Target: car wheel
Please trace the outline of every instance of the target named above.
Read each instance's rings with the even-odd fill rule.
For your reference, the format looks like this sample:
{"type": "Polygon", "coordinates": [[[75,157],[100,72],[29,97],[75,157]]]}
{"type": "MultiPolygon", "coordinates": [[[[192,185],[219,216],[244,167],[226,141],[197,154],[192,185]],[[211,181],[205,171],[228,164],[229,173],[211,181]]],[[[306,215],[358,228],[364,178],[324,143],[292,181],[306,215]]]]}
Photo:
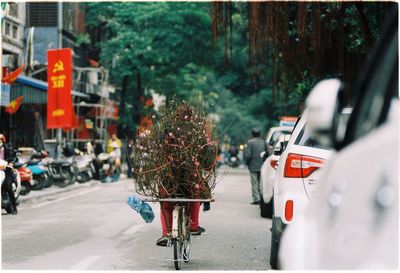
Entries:
{"type": "Polygon", "coordinates": [[[272,269],[278,269],[278,254],[280,242],[281,235],[283,231],[283,224],[280,218],[273,217],[272,222],[271,246],[270,257],[270,264],[272,269]]]}
{"type": "Polygon", "coordinates": [[[261,217],[272,219],[273,211],[273,198],[271,198],[270,202],[266,203],[264,201],[262,196],[261,195],[260,202],[260,213],[261,217]]]}

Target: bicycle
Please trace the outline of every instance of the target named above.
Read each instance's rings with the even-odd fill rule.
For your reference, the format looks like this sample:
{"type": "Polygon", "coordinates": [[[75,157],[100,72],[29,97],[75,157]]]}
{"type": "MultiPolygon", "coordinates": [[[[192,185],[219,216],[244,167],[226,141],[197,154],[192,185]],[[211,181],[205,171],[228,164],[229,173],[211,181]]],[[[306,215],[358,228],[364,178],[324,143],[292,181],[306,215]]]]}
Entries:
{"type": "Polygon", "coordinates": [[[142,200],[144,201],[171,202],[175,203],[174,208],[172,214],[172,223],[171,232],[167,246],[173,247],[173,259],[174,265],[176,270],[180,270],[182,265],[182,261],[186,263],[190,261],[190,243],[191,241],[189,229],[190,222],[189,217],[189,208],[188,203],[193,202],[213,202],[215,199],[185,199],[163,198],[165,199],[149,200],[142,200]]]}

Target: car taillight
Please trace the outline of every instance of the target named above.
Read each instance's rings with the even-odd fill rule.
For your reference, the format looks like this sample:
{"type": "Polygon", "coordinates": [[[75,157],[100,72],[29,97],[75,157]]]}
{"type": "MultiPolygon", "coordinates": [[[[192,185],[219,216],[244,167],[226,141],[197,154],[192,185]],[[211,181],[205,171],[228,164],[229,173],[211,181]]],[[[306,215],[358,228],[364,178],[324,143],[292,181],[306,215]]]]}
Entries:
{"type": "Polygon", "coordinates": [[[293,178],[303,178],[307,177],[311,174],[318,169],[323,166],[324,160],[319,158],[289,153],[285,163],[284,172],[284,177],[293,178]]]}
{"type": "Polygon", "coordinates": [[[288,200],[287,202],[286,200],[285,209],[285,218],[287,221],[291,221],[293,217],[293,209],[294,205],[293,200],[288,200]]]}
{"type": "Polygon", "coordinates": [[[277,164],[278,160],[271,160],[270,163],[271,167],[275,169],[277,166],[277,164]]]}

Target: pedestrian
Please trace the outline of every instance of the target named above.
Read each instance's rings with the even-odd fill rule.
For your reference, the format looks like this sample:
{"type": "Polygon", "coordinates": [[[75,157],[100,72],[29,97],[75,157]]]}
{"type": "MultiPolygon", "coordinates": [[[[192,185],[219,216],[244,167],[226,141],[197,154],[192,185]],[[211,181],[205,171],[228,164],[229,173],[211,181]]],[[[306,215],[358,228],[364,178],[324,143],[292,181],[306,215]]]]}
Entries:
{"type": "MultiPolygon", "coordinates": [[[[198,183],[197,187],[186,188],[185,182],[188,180],[193,181],[199,180],[196,176],[196,172],[189,173],[187,169],[180,168],[181,163],[171,168],[172,172],[171,174],[176,180],[180,182],[179,191],[183,196],[193,196],[200,199],[201,193],[205,191],[204,184],[198,183]]],[[[156,241],[156,245],[161,246],[166,246],[168,241],[168,236],[171,232],[172,224],[172,214],[174,207],[174,203],[168,202],[160,202],[161,210],[160,214],[162,227],[162,237],[156,241]]],[[[199,215],[201,203],[198,201],[189,203],[189,216],[190,220],[189,231],[191,235],[201,235],[201,233],[205,232],[205,229],[199,225],[199,215]]],[[[175,111],[176,125],[185,128],[189,133],[193,128],[187,122],[194,114],[194,109],[188,104],[183,103],[183,104],[177,107],[175,111]],[[186,124],[186,126],[182,125],[186,124]]],[[[210,122],[205,122],[203,126],[204,134],[200,136],[205,145],[212,143],[211,132],[212,128],[210,122]]],[[[172,134],[169,130],[166,130],[163,139],[164,144],[172,140],[168,137],[172,134]]],[[[175,149],[173,145],[171,149],[167,154],[166,157],[172,157],[175,149]]],[[[166,194],[165,189],[160,189],[161,195],[166,194]]],[[[215,166],[216,155],[215,153],[214,163],[212,167],[215,166]]]]}
{"type": "Polygon", "coordinates": [[[94,153],[96,157],[100,154],[103,153],[104,153],[103,145],[100,143],[95,141],[97,140],[93,139],[92,140],[92,145],[94,148],[94,153]]]}
{"type": "Polygon", "coordinates": [[[126,159],[128,168],[127,172],[127,176],[128,178],[132,178],[133,176],[133,171],[132,171],[134,167],[133,164],[133,158],[134,148],[135,142],[133,138],[131,137],[129,140],[127,147],[127,154],[126,159]]]}
{"type": "Polygon", "coordinates": [[[252,138],[247,142],[247,146],[244,153],[245,160],[249,170],[250,174],[252,194],[253,203],[250,203],[255,205],[260,203],[260,171],[263,161],[260,155],[261,152],[266,151],[266,145],[264,141],[260,137],[261,133],[259,128],[252,128],[252,138]]]}
{"type": "Polygon", "coordinates": [[[109,147],[113,149],[113,150],[109,152],[111,158],[112,157],[114,159],[114,163],[112,167],[111,166],[111,171],[110,175],[112,176],[112,181],[118,181],[120,175],[121,165],[121,147],[118,143],[117,141],[112,141],[109,147]]]}
{"type": "MultiPolygon", "coordinates": [[[[198,108],[202,105],[194,105],[184,102],[170,100],[168,104],[162,105],[153,125],[139,134],[136,140],[135,149],[133,156],[135,167],[134,171],[136,192],[145,196],[151,196],[160,200],[160,215],[162,227],[162,236],[155,243],[159,246],[166,246],[172,231],[172,215],[175,204],[174,199],[208,199],[212,198],[211,193],[215,186],[216,174],[215,169],[218,146],[214,139],[213,124],[207,113],[198,108]],[[170,201],[161,200],[166,198],[173,199],[170,201]]],[[[189,208],[189,232],[193,235],[199,235],[206,230],[199,226],[199,214],[201,205],[200,200],[192,200],[186,204],[189,208]]],[[[204,202],[203,210],[209,209],[204,202]]]]}
{"type": "Polygon", "coordinates": [[[43,126],[42,119],[39,112],[35,110],[34,115],[34,121],[35,125],[34,136],[34,145],[36,149],[36,150],[40,151],[45,149],[43,138],[44,134],[43,133],[43,126]]]}
{"type": "Polygon", "coordinates": [[[230,158],[234,157],[238,157],[237,156],[239,152],[238,148],[237,147],[236,142],[232,142],[230,147],[228,151],[230,158]]]}
{"type": "Polygon", "coordinates": [[[119,139],[115,133],[114,133],[108,141],[107,144],[107,153],[111,153],[115,148],[115,143],[117,144],[120,149],[122,147],[122,143],[120,139],[119,139]]]}

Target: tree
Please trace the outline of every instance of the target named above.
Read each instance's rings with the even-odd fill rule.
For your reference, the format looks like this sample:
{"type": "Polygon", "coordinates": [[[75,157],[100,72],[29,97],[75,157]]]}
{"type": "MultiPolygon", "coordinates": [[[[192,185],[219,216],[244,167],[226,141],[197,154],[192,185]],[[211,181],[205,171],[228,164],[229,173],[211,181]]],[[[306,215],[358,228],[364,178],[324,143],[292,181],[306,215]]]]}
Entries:
{"type": "MultiPolygon", "coordinates": [[[[273,96],[283,91],[287,102],[294,87],[300,82],[306,82],[311,78],[320,79],[329,76],[336,76],[351,84],[358,72],[359,68],[367,53],[378,36],[387,12],[397,4],[388,2],[367,2],[287,2],[271,1],[267,2],[249,2],[245,11],[248,15],[249,66],[255,67],[254,82],[263,81],[259,77],[266,71],[256,68],[261,64],[268,64],[273,66],[272,80],[273,84],[273,96]]],[[[243,5],[243,3],[213,2],[212,16],[213,20],[214,38],[221,34],[226,42],[231,41],[232,31],[229,27],[232,22],[232,5],[243,5]]]]}
{"type": "MultiPolygon", "coordinates": [[[[211,41],[209,32],[211,21],[209,16],[207,3],[166,3],[156,2],[134,3],[130,2],[104,4],[105,3],[87,3],[87,23],[91,32],[96,32],[96,28],[101,27],[104,36],[102,43],[97,45],[100,49],[100,59],[102,64],[111,69],[110,78],[115,83],[122,83],[121,97],[120,101],[123,112],[128,111],[136,124],[139,122],[138,117],[142,115],[142,109],[137,103],[147,90],[153,89],[162,94],[169,95],[178,93],[184,95],[187,90],[177,89],[185,87],[183,69],[188,69],[192,63],[199,67],[208,66],[214,62],[211,52],[211,41]],[[133,106],[130,110],[122,105],[129,102],[133,106]]],[[[123,123],[130,122],[125,126],[132,126],[132,119],[122,119],[123,123]]]]}
{"type": "Polygon", "coordinates": [[[378,37],[385,14],[393,4],[389,3],[317,2],[271,2],[242,3],[224,2],[203,3],[189,2],[133,2],[87,3],[87,21],[90,35],[103,42],[95,44],[101,63],[111,71],[111,82],[122,87],[118,93],[121,111],[120,125],[134,130],[142,117],[152,111],[142,105],[141,98],[149,94],[150,90],[169,96],[175,95],[183,99],[202,99],[207,109],[219,118],[218,129],[221,138],[226,134],[239,143],[249,137],[248,132],[256,126],[266,130],[277,122],[281,115],[300,115],[299,103],[303,101],[310,90],[317,81],[325,77],[338,77],[351,83],[371,45],[378,37]]]}

